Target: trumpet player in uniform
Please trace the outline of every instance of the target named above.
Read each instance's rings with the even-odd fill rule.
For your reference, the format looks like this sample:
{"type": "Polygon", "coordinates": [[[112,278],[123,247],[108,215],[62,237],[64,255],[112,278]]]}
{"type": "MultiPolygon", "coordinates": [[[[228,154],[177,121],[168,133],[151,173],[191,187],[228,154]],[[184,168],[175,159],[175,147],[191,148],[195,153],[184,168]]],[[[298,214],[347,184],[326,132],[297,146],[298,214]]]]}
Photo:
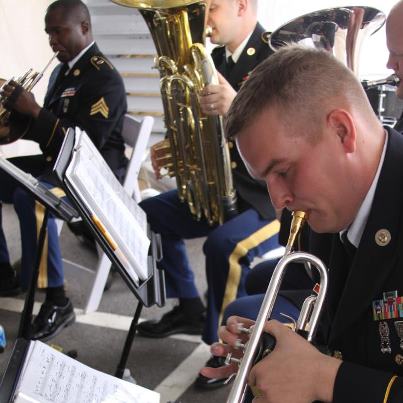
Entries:
{"type": "MultiPolygon", "coordinates": [[[[175,333],[202,334],[203,341],[210,344],[216,341],[220,315],[229,302],[245,293],[243,284],[244,278],[254,257],[259,256],[271,249],[278,247],[278,234],[279,225],[273,208],[268,199],[264,184],[252,179],[247,172],[234,146],[231,150],[233,165],[233,176],[238,198],[238,214],[221,225],[210,226],[204,219],[196,221],[189,211],[188,206],[180,202],[176,189],[143,201],[139,204],[146,212],[152,229],[162,236],[163,259],[159,264],[165,271],[167,283],[167,297],[179,299],[180,304],[157,321],[153,320],[140,323],[138,327],[139,334],[146,337],[166,337],[175,333]],[[206,273],[208,286],[206,311],[194,281],[194,276],[186,253],[184,239],[207,236],[203,249],[206,260],[206,273]]],[[[222,115],[226,113],[236,93],[248,77],[253,68],[272,53],[263,37],[264,29],[257,21],[257,0],[212,0],[209,5],[208,24],[212,29],[211,39],[212,43],[221,45],[213,50],[212,57],[219,74],[219,84],[207,86],[200,98],[201,109],[207,115],[222,115]]],[[[222,385],[222,380],[212,380],[200,375],[196,381],[196,385],[207,388],[222,385]]],[[[215,366],[223,365],[222,357],[212,357],[208,365],[215,366]]],[[[154,160],[155,167],[158,173],[158,163],[154,160]]]]}
{"type": "MultiPolygon", "coordinates": [[[[247,276],[245,283],[248,296],[243,298],[238,299],[229,305],[226,310],[223,317],[224,322],[230,315],[240,315],[252,319],[256,318],[258,312],[273,271],[278,260],[273,260],[264,262],[256,266],[252,272],[247,276]]],[[[403,26],[401,22],[403,19],[403,1],[399,1],[393,8],[388,16],[386,24],[386,34],[387,44],[389,51],[389,57],[387,63],[387,67],[393,69],[399,80],[402,76],[403,62],[403,26]]],[[[282,283],[282,290],[287,290],[280,293],[281,298],[285,296],[291,299],[297,307],[300,307],[301,298],[305,296],[307,291],[311,290],[314,285],[313,279],[308,276],[306,270],[297,270],[289,269],[285,275],[285,279],[282,283]]],[[[287,240],[289,227],[289,223],[286,218],[288,214],[284,214],[281,219],[281,229],[279,235],[280,243],[285,244],[287,240]]],[[[394,127],[398,132],[403,132],[403,117],[401,117],[394,127]]],[[[396,90],[396,95],[403,100],[403,93],[402,86],[400,82],[396,90]]],[[[309,235],[305,239],[305,246],[307,246],[309,241],[309,235]]]]}
{"type": "MultiPolygon", "coordinates": [[[[330,252],[320,249],[316,252],[327,265],[329,272],[329,287],[321,322],[320,342],[327,354],[321,352],[296,333],[274,320],[267,322],[264,330],[275,337],[276,345],[272,353],[255,365],[249,374],[248,383],[257,387],[259,395],[257,401],[291,403],[319,401],[328,402],[403,402],[403,313],[401,306],[403,291],[402,249],[403,235],[403,139],[400,133],[388,127],[382,127],[372,109],[360,83],[351,71],[327,52],[291,45],[282,49],[259,66],[232,103],[226,122],[227,134],[235,139],[241,155],[252,176],[266,181],[273,205],[278,209],[301,210],[306,212],[313,237],[320,241],[326,236],[330,252]]],[[[247,339],[237,325],[248,327],[254,322],[238,317],[231,317],[219,332],[224,344],[213,345],[212,353],[225,356],[229,351],[239,358],[241,351],[233,349],[236,339],[247,339]]],[[[224,369],[203,368],[202,373],[210,377],[227,376],[237,368],[234,363],[224,369]]]]}
{"type": "MultiPolygon", "coordinates": [[[[11,161],[20,168],[43,180],[48,187],[53,188],[52,179],[50,175],[51,169],[68,128],[77,126],[86,131],[105,159],[112,170],[119,179],[123,178],[127,162],[124,153],[124,145],[121,133],[123,118],[127,108],[125,92],[122,79],[116,70],[100,51],[93,39],[89,11],[85,4],[79,0],[57,0],[49,6],[45,18],[45,30],[49,38],[49,44],[60,62],[51,75],[43,107],[37,104],[33,95],[13,81],[4,87],[2,96],[6,98],[5,107],[12,112],[10,119],[11,125],[20,118],[29,117],[33,119],[25,138],[38,142],[43,154],[38,156],[14,158],[11,161]]],[[[43,209],[34,199],[6,174],[0,172],[0,200],[4,203],[13,203],[19,218],[22,244],[21,273],[19,278],[11,266],[3,230],[0,231],[0,296],[17,294],[20,288],[27,288],[37,252],[37,232],[43,216],[43,209]]],[[[75,317],[72,303],[65,294],[63,267],[56,226],[54,219],[50,219],[48,225],[48,233],[39,274],[38,286],[46,289],[46,298],[33,324],[32,339],[48,340],[73,321],[75,317]]]]}

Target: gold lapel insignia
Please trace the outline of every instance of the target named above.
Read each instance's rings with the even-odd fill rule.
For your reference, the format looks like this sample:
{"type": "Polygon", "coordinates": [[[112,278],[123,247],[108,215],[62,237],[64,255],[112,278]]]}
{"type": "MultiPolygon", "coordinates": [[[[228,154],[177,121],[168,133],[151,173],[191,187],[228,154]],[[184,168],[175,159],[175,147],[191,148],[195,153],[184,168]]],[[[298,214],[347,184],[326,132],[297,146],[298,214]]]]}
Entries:
{"type": "Polygon", "coordinates": [[[73,75],[76,77],[80,75],[81,72],[80,69],[76,68],[78,69],[76,69],[73,71],[73,75]]]}
{"type": "Polygon", "coordinates": [[[271,32],[267,31],[262,33],[261,38],[264,43],[269,44],[269,40],[270,38],[271,32]]]}
{"type": "Polygon", "coordinates": [[[254,55],[256,52],[255,48],[251,47],[247,49],[247,54],[250,56],[254,55]]]}
{"type": "Polygon", "coordinates": [[[375,235],[375,241],[378,246],[386,246],[390,243],[391,239],[391,233],[386,229],[380,229],[382,230],[378,230],[375,235]]]}
{"type": "Polygon", "coordinates": [[[333,353],[333,357],[337,359],[342,360],[343,358],[342,359],[342,355],[341,351],[335,350],[333,353]]]}
{"type": "Polygon", "coordinates": [[[90,116],[100,113],[103,117],[107,119],[109,116],[109,108],[106,103],[103,97],[101,99],[91,106],[90,116]]]}

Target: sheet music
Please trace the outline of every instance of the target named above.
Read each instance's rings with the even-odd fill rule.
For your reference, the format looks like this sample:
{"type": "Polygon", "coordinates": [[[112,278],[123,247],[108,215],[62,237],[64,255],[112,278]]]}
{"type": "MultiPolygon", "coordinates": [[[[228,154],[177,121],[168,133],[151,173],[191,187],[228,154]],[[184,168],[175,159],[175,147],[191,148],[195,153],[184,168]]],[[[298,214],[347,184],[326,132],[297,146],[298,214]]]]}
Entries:
{"type": "Polygon", "coordinates": [[[81,197],[86,201],[86,205],[94,216],[94,221],[99,220],[105,228],[116,245],[115,253],[132,278],[137,282],[139,277],[143,280],[148,279],[148,252],[150,241],[147,235],[147,221],[145,213],[127,193],[115,177],[94,145],[86,134],[76,129],[76,144],[72,160],[66,172],[67,181],[81,197]]]}
{"type": "Polygon", "coordinates": [[[20,379],[16,402],[64,403],[160,403],[159,394],[155,392],[93,369],[77,361],[39,341],[32,341],[30,347],[20,379]]]}

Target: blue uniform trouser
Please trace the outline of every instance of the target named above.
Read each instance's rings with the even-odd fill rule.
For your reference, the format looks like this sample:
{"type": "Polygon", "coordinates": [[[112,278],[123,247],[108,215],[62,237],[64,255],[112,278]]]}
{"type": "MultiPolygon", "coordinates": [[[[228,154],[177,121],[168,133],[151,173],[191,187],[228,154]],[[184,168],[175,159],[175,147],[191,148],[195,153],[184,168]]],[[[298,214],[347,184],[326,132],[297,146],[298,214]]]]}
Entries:
{"type": "Polygon", "coordinates": [[[250,209],[238,215],[220,226],[209,226],[205,220],[196,221],[190,213],[187,204],[180,202],[176,189],[142,201],[140,205],[145,211],[153,231],[161,234],[163,254],[163,258],[159,265],[166,273],[167,297],[172,298],[195,298],[199,296],[195,283],[194,275],[186,251],[184,239],[189,239],[207,236],[203,249],[205,256],[208,289],[207,294],[207,320],[202,338],[206,343],[210,344],[218,340],[217,331],[226,305],[236,298],[245,295],[244,282],[245,276],[253,259],[278,246],[278,236],[279,224],[277,220],[270,222],[262,217],[254,210],[250,209]]]}
{"type": "MultiPolygon", "coordinates": [[[[13,204],[19,219],[21,238],[21,287],[28,288],[32,272],[36,259],[38,238],[44,215],[44,208],[41,204],[37,202],[31,194],[19,186],[18,182],[13,179],[2,171],[0,171],[0,201],[4,203],[9,203],[13,204]]],[[[62,286],[64,282],[64,277],[62,260],[58,238],[57,227],[54,218],[49,217],[47,228],[47,236],[45,241],[39,273],[38,284],[41,288],[62,286]]],[[[41,156],[34,156],[9,159],[12,163],[34,176],[38,176],[44,171],[45,163],[41,156]]],[[[9,263],[9,256],[6,241],[2,227],[0,227],[0,263],[9,263]]],[[[43,182],[49,188],[54,188],[54,185],[43,182]]]]}
{"type": "MultiPolygon", "coordinates": [[[[271,318],[276,319],[282,322],[290,322],[283,314],[290,316],[296,320],[299,314],[299,309],[302,305],[303,300],[310,294],[315,282],[310,277],[302,264],[291,264],[287,266],[280,288],[280,291],[275,303],[272,313],[271,318]]],[[[249,295],[235,301],[228,305],[224,313],[223,324],[232,315],[240,316],[255,320],[260,309],[265,294],[275,268],[280,259],[266,260],[256,266],[253,270],[248,273],[246,280],[246,290],[249,295]]]]}

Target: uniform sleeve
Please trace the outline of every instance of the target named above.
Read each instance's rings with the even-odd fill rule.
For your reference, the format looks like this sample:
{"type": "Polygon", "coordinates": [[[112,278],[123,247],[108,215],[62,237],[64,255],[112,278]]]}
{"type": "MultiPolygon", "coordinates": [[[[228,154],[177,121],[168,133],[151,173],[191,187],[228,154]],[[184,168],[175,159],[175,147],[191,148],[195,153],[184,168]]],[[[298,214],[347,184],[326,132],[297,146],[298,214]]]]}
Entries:
{"type": "Polygon", "coordinates": [[[38,118],[34,123],[31,137],[40,144],[41,148],[45,155],[56,156],[64,139],[65,134],[68,128],[77,126],[85,130],[98,149],[102,148],[121,118],[127,109],[125,92],[123,84],[119,76],[110,70],[110,74],[107,70],[99,73],[81,87],[80,91],[76,94],[77,99],[74,104],[72,112],[68,114],[71,118],[63,117],[60,118],[51,111],[42,109],[38,118]]]}
{"type": "Polygon", "coordinates": [[[333,398],[333,403],[403,403],[403,378],[390,373],[377,370],[346,362],[342,362],[336,377],[333,398]]]}

